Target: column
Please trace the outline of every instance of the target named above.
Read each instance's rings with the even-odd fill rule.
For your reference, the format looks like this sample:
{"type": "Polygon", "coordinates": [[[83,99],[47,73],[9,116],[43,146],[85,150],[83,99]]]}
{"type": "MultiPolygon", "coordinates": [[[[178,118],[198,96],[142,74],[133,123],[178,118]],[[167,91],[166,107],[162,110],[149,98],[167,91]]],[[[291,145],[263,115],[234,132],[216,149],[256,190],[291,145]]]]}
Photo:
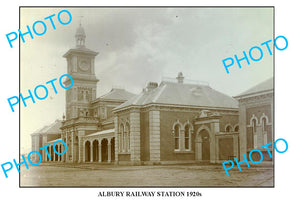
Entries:
{"type": "MultiPolygon", "coordinates": [[[[57,148],[59,150],[55,150],[59,153],[61,153],[60,143],[57,148]]],[[[62,155],[57,155],[57,161],[60,162],[60,156],[62,155]]]]}
{"type": "Polygon", "coordinates": [[[90,144],[90,162],[93,162],[93,143],[91,139],[90,144]]]}
{"type": "Polygon", "coordinates": [[[108,161],[110,164],[111,160],[111,138],[109,138],[108,145],[108,161]]]}
{"type": "MultiPolygon", "coordinates": [[[[42,154],[43,158],[42,162],[46,162],[47,160],[46,161],[47,157],[46,151],[43,151],[43,155],[41,152],[42,152],[42,149],[41,151],[40,148],[36,149],[36,151],[38,151],[42,154]]],[[[47,135],[43,135],[42,138],[42,144],[44,147],[47,143],[47,135]]]]}
{"type": "Polygon", "coordinates": [[[114,119],[115,139],[115,162],[118,162],[118,158],[119,146],[119,130],[118,121],[118,117],[115,117],[114,119]]]}
{"type": "Polygon", "coordinates": [[[71,157],[71,162],[74,162],[74,134],[75,136],[74,131],[73,129],[71,132],[71,142],[70,140],[71,144],[71,148],[70,146],[71,150],[71,153],[70,151],[71,157]]]}
{"type": "Polygon", "coordinates": [[[84,141],[83,137],[85,133],[85,132],[81,130],[79,131],[78,132],[78,144],[79,154],[78,161],[79,163],[84,161],[85,160],[84,156],[85,154],[84,145],[84,141]]]}
{"type": "Polygon", "coordinates": [[[140,115],[139,111],[136,110],[136,111],[130,113],[130,144],[131,142],[130,157],[132,162],[140,162],[140,115]]]}
{"type": "Polygon", "coordinates": [[[102,162],[102,158],[101,145],[101,139],[98,144],[98,155],[99,157],[98,162],[102,162]]]}
{"type": "Polygon", "coordinates": [[[210,130],[209,134],[210,138],[210,162],[212,163],[216,163],[216,157],[217,159],[216,154],[217,154],[216,151],[216,140],[215,131],[216,133],[215,128],[215,123],[211,123],[210,126],[210,130]]]}
{"type": "MultiPolygon", "coordinates": [[[[66,152],[65,154],[61,155],[61,162],[65,162],[65,156],[66,152]]],[[[62,146],[62,150],[64,147],[65,150],[65,146],[62,146]]],[[[63,152],[64,150],[61,151],[63,152]]]]}
{"type": "Polygon", "coordinates": [[[239,144],[238,138],[238,134],[234,134],[233,137],[233,155],[238,158],[238,153],[239,155],[238,151],[239,153],[238,146],[238,142],[239,144]]]}
{"type": "MultiPolygon", "coordinates": [[[[160,161],[160,111],[149,111],[149,132],[150,152],[150,161],[160,161]]],[[[181,138],[179,146],[180,146],[181,149],[184,145],[184,130],[180,131],[180,138],[181,138]]]]}
{"type": "Polygon", "coordinates": [[[52,148],[53,158],[53,162],[55,162],[55,154],[53,144],[51,144],[53,149],[52,148]]]}
{"type": "Polygon", "coordinates": [[[70,147],[69,136],[68,138],[69,135],[67,131],[67,129],[65,135],[66,139],[65,143],[67,144],[67,152],[63,155],[65,155],[65,162],[68,162],[68,156],[70,151],[70,147]]]}
{"type": "MultiPolygon", "coordinates": [[[[59,148],[59,152],[62,153],[62,146],[61,143],[59,147],[61,148],[59,148]]],[[[62,162],[62,155],[59,155],[59,162],[62,162]]]]}
{"type": "Polygon", "coordinates": [[[219,162],[219,136],[216,136],[216,146],[215,144],[216,152],[216,159],[215,159],[218,164],[219,162]]]}
{"type": "Polygon", "coordinates": [[[53,161],[52,152],[52,148],[50,147],[52,147],[50,143],[49,150],[50,158],[52,158],[48,161],[53,161]]]}
{"type": "MultiPolygon", "coordinates": [[[[65,132],[62,132],[61,136],[62,140],[66,143],[66,137],[65,132]]],[[[66,154],[65,152],[62,156],[62,162],[65,162],[65,158],[66,154]]],[[[64,148],[65,150],[65,147],[64,148]]],[[[68,148],[67,147],[67,149],[68,149],[68,148]]]]}

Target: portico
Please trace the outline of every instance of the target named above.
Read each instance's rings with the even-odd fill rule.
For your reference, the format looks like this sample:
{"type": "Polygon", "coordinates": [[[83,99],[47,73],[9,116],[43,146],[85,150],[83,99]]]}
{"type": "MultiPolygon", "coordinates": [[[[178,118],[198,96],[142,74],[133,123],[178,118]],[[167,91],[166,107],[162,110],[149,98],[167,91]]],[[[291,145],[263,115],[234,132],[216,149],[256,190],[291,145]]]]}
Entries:
{"type": "Polygon", "coordinates": [[[94,133],[87,135],[82,138],[82,144],[80,144],[81,150],[83,155],[81,155],[83,159],[79,159],[79,162],[107,162],[109,163],[115,161],[115,140],[114,129],[108,129],[110,130],[105,130],[94,133]]]}

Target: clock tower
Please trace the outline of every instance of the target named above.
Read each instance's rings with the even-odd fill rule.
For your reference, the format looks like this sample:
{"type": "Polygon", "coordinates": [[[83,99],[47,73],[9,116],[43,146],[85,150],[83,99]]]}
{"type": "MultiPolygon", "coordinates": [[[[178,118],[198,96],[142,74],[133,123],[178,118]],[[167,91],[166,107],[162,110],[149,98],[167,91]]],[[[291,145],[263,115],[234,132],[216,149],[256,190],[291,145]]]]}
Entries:
{"type": "MultiPolygon", "coordinates": [[[[96,78],[94,65],[95,57],[99,54],[85,47],[85,41],[86,35],[84,29],[80,24],[76,31],[75,37],[76,41],[76,48],[72,49],[65,53],[63,57],[67,58],[67,70],[68,74],[72,76],[74,83],[72,87],[66,91],[66,120],[83,116],[84,117],[89,117],[91,114],[89,107],[92,100],[96,99],[96,95],[97,85],[98,79],[96,78]]],[[[66,80],[65,84],[70,84],[70,80],[66,80]]]]}

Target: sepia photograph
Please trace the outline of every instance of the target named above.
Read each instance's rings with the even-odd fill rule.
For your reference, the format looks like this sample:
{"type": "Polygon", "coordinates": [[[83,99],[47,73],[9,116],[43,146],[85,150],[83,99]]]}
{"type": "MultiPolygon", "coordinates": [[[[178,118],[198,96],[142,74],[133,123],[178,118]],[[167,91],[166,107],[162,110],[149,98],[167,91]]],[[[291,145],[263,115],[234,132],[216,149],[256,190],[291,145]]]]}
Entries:
{"type": "Polygon", "coordinates": [[[65,7],[20,7],[20,30],[25,33],[20,38],[20,131],[20,158],[29,161],[28,167],[20,166],[20,187],[208,187],[274,187],[274,164],[275,158],[274,138],[274,54],[268,53],[275,50],[274,39],[274,7],[65,7]]]}

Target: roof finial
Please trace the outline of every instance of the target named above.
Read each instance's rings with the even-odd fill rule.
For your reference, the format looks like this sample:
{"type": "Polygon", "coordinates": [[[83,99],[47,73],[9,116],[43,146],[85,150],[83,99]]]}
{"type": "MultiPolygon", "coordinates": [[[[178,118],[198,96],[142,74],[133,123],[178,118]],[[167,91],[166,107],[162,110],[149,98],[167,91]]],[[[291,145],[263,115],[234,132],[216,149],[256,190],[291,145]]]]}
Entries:
{"type": "Polygon", "coordinates": [[[178,83],[183,83],[184,79],[182,72],[179,72],[177,78],[176,78],[178,81],[178,83]]]}
{"type": "Polygon", "coordinates": [[[82,24],[82,18],[85,16],[80,16],[79,26],[83,25],[82,24]]]}

